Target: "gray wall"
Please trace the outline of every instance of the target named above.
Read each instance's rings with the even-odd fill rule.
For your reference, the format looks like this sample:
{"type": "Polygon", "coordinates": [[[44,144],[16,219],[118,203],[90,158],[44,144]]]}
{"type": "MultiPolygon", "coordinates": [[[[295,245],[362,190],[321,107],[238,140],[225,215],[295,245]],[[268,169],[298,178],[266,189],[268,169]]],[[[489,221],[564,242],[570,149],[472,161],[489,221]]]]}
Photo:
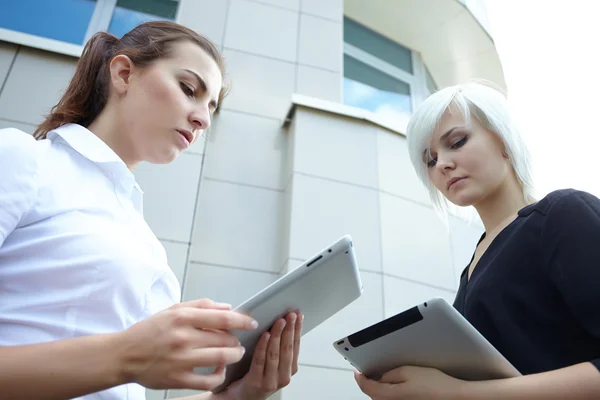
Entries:
{"type": "Polygon", "coordinates": [[[43,117],[58,100],[62,92],[66,87],[74,71],[77,60],[74,58],[20,46],[0,41],[0,128],[13,127],[32,133],[36,125],[42,121],[43,117]]]}

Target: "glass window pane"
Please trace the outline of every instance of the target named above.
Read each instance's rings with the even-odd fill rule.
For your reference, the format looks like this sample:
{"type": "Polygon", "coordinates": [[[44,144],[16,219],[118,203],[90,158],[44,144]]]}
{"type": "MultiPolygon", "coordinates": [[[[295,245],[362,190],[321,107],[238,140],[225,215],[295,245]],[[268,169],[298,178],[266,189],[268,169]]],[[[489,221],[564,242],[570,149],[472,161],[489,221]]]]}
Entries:
{"type": "Polygon", "coordinates": [[[178,4],[178,0],[118,0],[109,27],[108,31],[118,37],[121,37],[136,26],[144,22],[158,20],[174,20],[176,15],[178,4]]]}
{"type": "Polygon", "coordinates": [[[344,77],[343,88],[344,104],[366,109],[396,124],[404,126],[410,117],[412,109],[411,105],[410,86],[406,83],[390,76],[345,54],[344,59],[344,77]]]}
{"type": "Polygon", "coordinates": [[[344,42],[348,43],[386,62],[412,74],[413,72],[411,50],[379,34],[345,16],[343,29],[344,33],[344,42]]]}
{"type": "Polygon", "coordinates": [[[96,0],[21,0],[13,1],[3,0],[0,15],[0,27],[7,29],[79,45],[82,45],[89,24],[96,5],[96,0]]]}
{"type": "Polygon", "coordinates": [[[425,67],[426,73],[426,85],[429,92],[431,94],[437,91],[439,89],[438,88],[429,70],[425,67]]]}

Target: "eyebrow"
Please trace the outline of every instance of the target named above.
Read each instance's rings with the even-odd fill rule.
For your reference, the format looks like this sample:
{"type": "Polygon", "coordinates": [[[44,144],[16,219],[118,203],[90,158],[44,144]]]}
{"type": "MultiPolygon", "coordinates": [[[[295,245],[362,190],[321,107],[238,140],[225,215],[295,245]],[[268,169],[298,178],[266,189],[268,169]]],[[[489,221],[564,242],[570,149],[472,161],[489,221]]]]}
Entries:
{"type": "Polygon", "coordinates": [[[444,140],[451,134],[456,130],[463,129],[467,127],[465,126],[455,126],[447,131],[440,137],[440,141],[442,141],[444,140]]]}
{"type": "MultiPolygon", "coordinates": [[[[446,131],[440,138],[439,140],[440,142],[444,141],[447,137],[455,131],[458,130],[466,128],[466,126],[455,126],[446,131]]],[[[425,149],[423,152],[423,158],[426,159],[428,149],[425,149]]]]}
{"type": "MultiPolygon", "coordinates": [[[[204,92],[207,92],[208,90],[206,83],[202,77],[195,72],[191,70],[187,69],[182,70],[190,74],[197,80],[199,85],[204,92]]],[[[211,100],[211,101],[209,105],[216,109],[218,108],[218,103],[215,99],[211,100]]]]}

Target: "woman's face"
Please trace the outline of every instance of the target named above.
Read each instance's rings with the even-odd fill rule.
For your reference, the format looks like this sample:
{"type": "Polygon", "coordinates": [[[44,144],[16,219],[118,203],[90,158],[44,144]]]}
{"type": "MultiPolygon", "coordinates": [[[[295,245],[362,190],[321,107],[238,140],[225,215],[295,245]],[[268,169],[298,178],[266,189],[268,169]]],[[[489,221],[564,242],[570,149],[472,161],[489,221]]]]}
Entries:
{"type": "Polygon", "coordinates": [[[446,111],[431,141],[430,155],[425,151],[423,159],[427,164],[430,179],[437,189],[451,202],[459,206],[467,206],[474,205],[496,193],[512,174],[512,168],[507,157],[504,152],[504,147],[498,136],[486,129],[473,116],[468,127],[460,111],[452,112],[446,111]]]}
{"type": "Polygon", "coordinates": [[[139,68],[132,65],[129,72],[114,67],[112,80],[120,95],[120,100],[117,112],[122,135],[126,136],[126,146],[129,150],[128,158],[137,161],[146,161],[159,164],[171,162],[183,151],[196,141],[210,125],[212,114],[216,110],[222,85],[222,74],[217,64],[202,48],[190,41],[173,43],[169,56],[157,60],[147,67],[139,68]]]}

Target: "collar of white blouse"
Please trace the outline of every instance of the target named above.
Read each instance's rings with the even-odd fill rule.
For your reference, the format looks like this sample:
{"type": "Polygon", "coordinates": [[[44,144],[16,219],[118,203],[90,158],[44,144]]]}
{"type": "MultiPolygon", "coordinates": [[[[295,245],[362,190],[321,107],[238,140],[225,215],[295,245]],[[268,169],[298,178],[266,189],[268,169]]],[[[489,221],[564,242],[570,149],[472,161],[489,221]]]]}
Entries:
{"type": "Polygon", "coordinates": [[[49,132],[46,138],[54,142],[62,140],[63,143],[70,147],[82,156],[98,166],[103,172],[113,183],[118,192],[125,197],[131,199],[134,208],[142,215],[143,193],[134,176],[123,161],[108,145],[92,132],[83,126],[76,124],[67,124],[49,132]]]}

